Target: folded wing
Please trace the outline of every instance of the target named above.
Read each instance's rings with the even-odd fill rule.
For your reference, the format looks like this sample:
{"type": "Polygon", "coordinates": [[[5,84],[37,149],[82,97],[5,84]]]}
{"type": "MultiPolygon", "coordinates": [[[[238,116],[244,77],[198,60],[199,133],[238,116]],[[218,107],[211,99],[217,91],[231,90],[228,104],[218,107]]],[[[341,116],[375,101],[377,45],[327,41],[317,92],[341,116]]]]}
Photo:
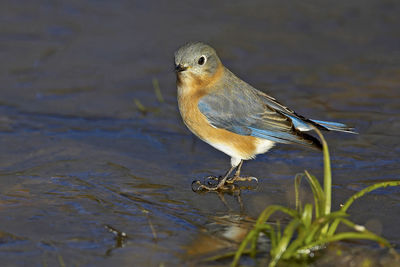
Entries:
{"type": "MultiPolygon", "coordinates": [[[[223,88],[205,96],[200,99],[198,106],[201,112],[214,127],[228,130],[237,134],[257,137],[280,143],[294,143],[320,149],[321,147],[319,140],[308,134],[304,133],[295,127],[295,122],[297,118],[285,113],[285,109],[280,110],[278,102],[272,105],[265,102],[263,97],[259,95],[257,89],[249,88],[223,88]]],[[[286,112],[292,112],[288,108],[286,112]]],[[[301,122],[306,125],[306,122],[301,122]]]]}

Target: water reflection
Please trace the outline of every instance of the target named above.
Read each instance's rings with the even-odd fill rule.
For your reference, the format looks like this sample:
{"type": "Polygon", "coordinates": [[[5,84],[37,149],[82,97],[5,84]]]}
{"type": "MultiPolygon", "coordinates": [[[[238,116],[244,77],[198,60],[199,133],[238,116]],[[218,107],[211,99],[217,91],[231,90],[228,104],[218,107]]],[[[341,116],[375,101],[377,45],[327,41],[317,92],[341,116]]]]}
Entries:
{"type": "Polygon", "coordinates": [[[120,231],[113,227],[109,225],[104,225],[105,228],[111,233],[115,236],[115,246],[107,250],[105,254],[106,256],[110,256],[112,255],[112,251],[119,248],[123,248],[125,246],[128,236],[125,232],[120,231]]]}
{"type": "MultiPolygon", "coordinates": [[[[226,212],[219,212],[223,215],[215,215],[209,217],[209,222],[202,226],[199,232],[194,237],[189,244],[185,246],[185,253],[184,258],[190,261],[198,263],[222,254],[234,251],[253,226],[255,221],[250,217],[245,214],[245,208],[241,196],[241,190],[237,187],[236,190],[229,193],[218,192],[214,192],[226,208],[226,212]],[[233,203],[228,204],[227,197],[231,199],[233,203]]],[[[208,194],[212,194],[209,191],[208,194]]]]}

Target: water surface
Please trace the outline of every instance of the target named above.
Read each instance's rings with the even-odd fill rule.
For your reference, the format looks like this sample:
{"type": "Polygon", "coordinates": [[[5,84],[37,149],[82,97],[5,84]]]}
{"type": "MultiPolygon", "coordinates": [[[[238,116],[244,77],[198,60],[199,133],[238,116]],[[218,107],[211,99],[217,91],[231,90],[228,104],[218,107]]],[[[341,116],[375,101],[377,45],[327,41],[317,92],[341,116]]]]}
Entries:
{"type": "MultiPolygon", "coordinates": [[[[0,256],[3,266],[27,265],[108,266],[113,264],[132,266],[224,265],[228,262],[206,263],[202,261],[206,256],[234,249],[262,210],[270,204],[294,205],[293,176],[306,169],[321,177],[322,163],[321,153],[294,146],[278,145],[268,153],[244,165],[242,173],[258,177],[260,181],[257,190],[243,190],[240,195],[195,194],[190,189],[191,181],[212,174],[222,174],[229,165],[229,157],[196,139],[184,126],[177,111],[175,79],[172,69],[174,51],[186,41],[201,40],[214,46],[225,64],[237,75],[305,116],[316,119],[339,121],[354,126],[360,135],[326,133],[332,156],[334,209],[351,195],[372,183],[399,178],[400,102],[400,3],[393,0],[377,1],[307,1],[299,3],[254,1],[250,2],[176,1],[146,3],[130,1],[34,1],[20,0],[0,3],[0,168],[0,256]],[[158,80],[165,102],[158,101],[152,83],[153,78],[158,80]],[[147,112],[141,112],[134,101],[144,104],[147,112]]],[[[386,237],[393,245],[400,245],[400,189],[387,187],[370,194],[350,208],[351,219],[386,237]]],[[[337,248],[333,247],[313,263],[317,266],[362,264],[362,259],[370,258],[376,266],[400,263],[395,256],[371,243],[345,243],[338,247],[344,257],[337,257],[337,248]]],[[[250,265],[263,264],[259,261],[244,261],[250,265]]]]}

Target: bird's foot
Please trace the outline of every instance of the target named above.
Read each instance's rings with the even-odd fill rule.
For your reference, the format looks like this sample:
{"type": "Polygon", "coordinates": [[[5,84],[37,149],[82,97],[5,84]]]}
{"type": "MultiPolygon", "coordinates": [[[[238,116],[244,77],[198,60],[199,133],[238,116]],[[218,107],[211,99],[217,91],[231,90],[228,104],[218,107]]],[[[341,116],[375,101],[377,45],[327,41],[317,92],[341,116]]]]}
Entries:
{"type": "Polygon", "coordinates": [[[205,178],[203,183],[198,180],[192,181],[192,190],[195,192],[208,192],[212,191],[225,192],[233,192],[239,189],[251,189],[254,187],[240,187],[234,183],[238,181],[243,182],[250,182],[255,181],[258,185],[258,179],[254,177],[243,177],[237,176],[229,177],[225,179],[221,176],[218,177],[214,176],[209,176],[205,178]]]}
{"type": "Polygon", "coordinates": [[[200,183],[202,182],[198,180],[193,181],[192,184],[192,190],[195,192],[208,192],[212,191],[217,192],[230,192],[235,191],[236,187],[237,186],[233,184],[229,184],[222,180],[221,177],[206,177],[204,183],[200,183]]]}
{"type": "Polygon", "coordinates": [[[203,184],[209,186],[214,187],[212,186],[217,186],[219,182],[224,177],[220,176],[218,177],[216,176],[208,176],[204,178],[204,180],[203,184]]]}
{"type": "Polygon", "coordinates": [[[244,177],[236,176],[235,174],[235,176],[228,178],[226,181],[227,184],[233,184],[235,182],[239,181],[246,182],[250,182],[254,181],[257,185],[258,183],[258,179],[255,177],[244,177]]]}

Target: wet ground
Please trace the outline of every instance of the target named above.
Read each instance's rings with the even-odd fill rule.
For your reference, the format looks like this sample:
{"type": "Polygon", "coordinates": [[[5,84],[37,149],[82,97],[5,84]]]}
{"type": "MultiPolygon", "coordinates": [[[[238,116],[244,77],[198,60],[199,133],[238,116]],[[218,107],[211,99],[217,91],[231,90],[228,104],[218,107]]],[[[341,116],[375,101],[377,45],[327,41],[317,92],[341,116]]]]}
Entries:
{"type": "MultiPolygon", "coordinates": [[[[40,266],[137,266],[224,265],[228,262],[205,263],[200,260],[215,252],[233,250],[262,209],[271,204],[293,205],[293,176],[306,169],[321,177],[322,169],[322,154],[295,146],[279,145],[267,154],[245,164],[242,172],[258,177],[260,181],[257,190],[243,190],[239,196],[193,193],[190,187],[191,181],[212,174],[222,174],[229,165],[229,158],[193,137],[182,123],[177,110],[175,80],[172,68],[174,50],[187,41],[201,40],[214,45],[225,64],[234,72],[256,87],[270,94],[299,113],[315,119],[339,121],[354,126],[360,135],[326,133],[332,154],[334,208],[352,194],[375,182],[399,179],[400,127],[400,3],[394,0],[376,1],[338,1],[266,2],[163,1],[150,3],[127,1],[32,1],[22,0],[0,2],[0,258],[3,266],[29,265],[40,266]],[[156,97],[153,83],[157,79],[164,101],[156,97]],[[146,110],[138,109],[139,102],[146,110]]],[[[400,188],[386,188],[372,193],[357,202],[349,211],[352,220],[385,237],[396,246],[400,246],[400,188]]],[[[330,249],[312,264],[318,266],[363,264],[364,258],[370,258],[372,263],[387,266],[400,262],[393,254],[370,243],[345,243],[341,249],[330,249]]],[[[251,266],[258,262],[248,261],[251,266]]]]}

